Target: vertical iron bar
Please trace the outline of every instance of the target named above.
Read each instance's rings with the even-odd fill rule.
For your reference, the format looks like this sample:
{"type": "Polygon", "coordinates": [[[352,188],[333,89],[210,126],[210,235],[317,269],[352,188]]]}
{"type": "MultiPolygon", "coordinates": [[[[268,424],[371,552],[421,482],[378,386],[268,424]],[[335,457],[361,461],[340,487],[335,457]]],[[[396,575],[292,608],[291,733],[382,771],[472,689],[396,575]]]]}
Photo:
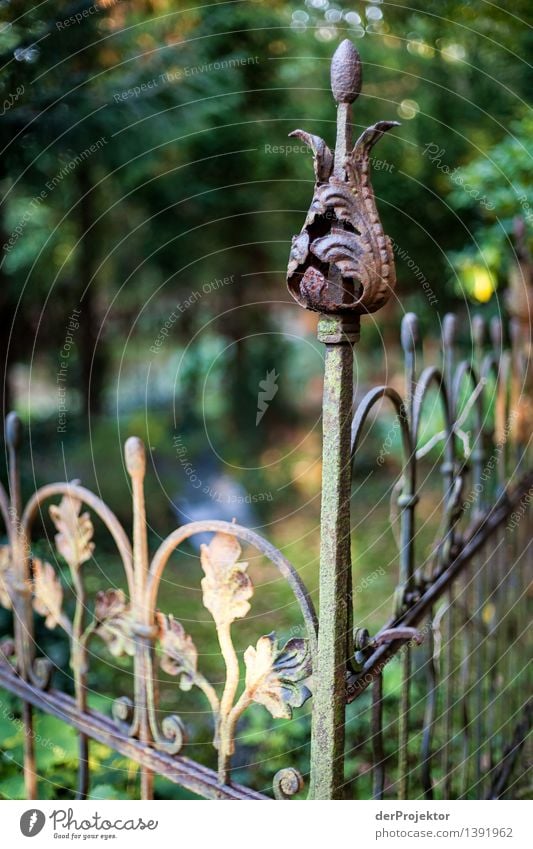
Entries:
{"type": "MultiPolygon", "coordinates": [[[[407,313],[402,320],[401,331],[401,339],[405,363],[406,403],[410,436],[410,454],[407,458],[404,473],[402,491],[398,499],[398,504],[401,510],[401,533],[399,559],[400,575],[399,585],[396,592],[396,615],[400,615],[412,601],[410,595],[414,588],[414,554],[415,510],[418,499],[416,492],[416,443],[415,422],[416,384],[416,347],[419,340],[418,318],[414,313],[407,313]]],[[[408,798],[408,759],[410,712],[411,664],[410,648],[408,643],[402,648],[402,688],[400,704],[398,768],[399,769],[398,794],[399,800],[408,798]]]]}
{"type": "MultiPolygon", "coordinates": [[[[497,660],[496,651],[497,617],[496,607],[497,595],[497,568],[499,553],[496,549],[494,553],[488,554],[488,602],[490,614],[490,620],[487,624],[488,631],[487,638],[488,643],[487,650],[488,675],[487,690],[487,729],[488,751],[488,773],[490,774],[496,761],[495,752],[495,739],[496,727],[495,723],[497,690],[496,683],[496,664],[497,660]]],[[[487,776],[487,783],[490,787],[490,778],[487,776]]],[[[498,545],[498,536],[494,542],[498,545]]]]}
{"type": "MultiPolygon", "coordinates": [[[[451,682],[452,667],[453,609],[454,594],[451,587],[446,596],[447,607],[444,617],[442,635],[443,674],[441,679],[443,686],[443,726],[444,741],[442,749],[442,767],[444,776],[443,789],[445,799],[451,798],[452,792],[451,758],[452,712],[453,700],[451,682]]],[[[443,349],[443,368],[450,421],[455,422],[457,413],[453,391],[456,356],[455,348],[457,328],[457,320],[454,314],[450,313],[444,316],[442,337],[443,349]]],[[[458,472],[455,448],[455,435],[451,435],[452,444],[449,448],[446,459],[441,468],[447,492],[451,494],[454,480],[458,472]]],[[[453,546],[455,534],[452,525],[449,538],[449,547],[453,546]]]]}
{"type": "Polygon", "coordinates": [[[422,783],[425,799],[434,799],[432,775],[432,740],[435,720],[437,689],[437,671],[434,653],[433,609],[428,616],[427,664],[427,688],[421,754],[422,758],[422,783]]]}
{"type": "Polygon", "coordinates": [[[381,671],[373,681],[372,690],[372,724],[371,728],[373,747],[373,798],[377,800],[383,799],[385,775],[385,757],[383,741],[383,674],[381,671]]]}
{"type": "Polygon", "coordinates": [[[454,628],[454,596],[453,589],[451,586],[447,593],[447,611],[445,615],[443,656],[444,660],[444,674],[443,679],[445,683],[444,692],[444,745],[443,749],[444,789],[444,798],[451,799],[453,790],[452,771],[452,765],[453,709],[454,697],[452,684],[453,664],[453,657],[452,644],[454,628]]]}
{"type": "Polygon", "coordinates": [[[408,773],[409,769],[408,758],[409,728],[410,694],[411,654],[407,644],[402,650],[401,660],[402,666],[402,685],[400,702],[399,725],[399,735],[398,768],[399,775],[398,784],[398,800],[404,800],[408,798],[409,786],[408,773]]]}
{"type": "MultiPolygon", "coordinates": [[[[483,753],[486,740],[486,689],[487,641],[484,618],[487,596],[487,554],[484,550],[472,560],[472,571],[474,576],[475,596],[473,615],[478,624],[478,642],[476,654],[476,693],[475,746],[475,796],[481,799],[483,787],[483,753]]],[[[483,408],[481,397],[475,404],[476,418],[476,428],[471,456],[472,462],[474,491],[477,495],[473,508],[472,518],[475,523],[481,520],[488,505],[487,493],[483,481],[483,466],[485,459],[484,447],[483,408]]],[[[482,353],[485,337],[485,324],[481,316],[475,316],[472,323],[472,335],[474,350],[474,364],[479,367],[482,359],[482,353]]],[[[480,369],[476,368],[476,375],[480,380],[480,369]]]]}
{"type": "Polygon", "coordinates": [[[353,343],[358,337],[358,327],[337,316],[324,316],[319,319],[318,339],[326,344],[323,407],[323,452],[320,563],[320,621],[313,712],[311,752],[311,794],[316,800],[341,797],[344,778],[344,741],[346,666],[351,649],[348,628],[350,619],[348,611],[351,567],[350,529],[351,457],[351,432],[353,385],[353,343]]]}
{"type": "MultiPolygon", "coordinates": [[[[496,459],[494,490],[494,498],[495,504],[503,495],[506,481],[505,472],[505,461],[507,449],[508,427],[506,408],[506,398],[509,364],[509,354],[503,351],[503,330],[501,320],[495,316],[490,323],[490,332],[493,354],[498,362],[495,390],[494,415],[494,440],[496,459]]],[[[499,736],[496,757],[499,761],[503,755],[503,728],[506,712],[506,701],[504,692],[505,676],[505,663],[503,655],[506,647],[504,625],[506,554],[506,528],[499,528],[494,542],[497,551],[496,572],[497,595],[495,616],[496,620],[495,636],[496,642],[496,683],[497,689],[496,722],[499,736]]]]}
{"type": "MultiPolygon", "coordinates": [[[[13,606],[15,639],[17,666],[19,673],[24,680],[28,680],[34,655],[33,636],[33,617],[30,585],[28,544],[20,522],[21,506],[20,478],[18,460],[18,451],[22,437],[22,424],[16,413],[10,412],[6,419],[6,442],[8,447],[9,463],[10,524],[8,529],[15,580],[13,606]]],[[[26,795],[28,799],[37,799],[37,780],[35,760],[32,705],[23,701],[22,712],[24,731],[24,764],[23,769],[26,795]]]]}
{"type": "Polygon", "coordinates": [[[462,615],[458,617],[461,624],[462,640],[461,638],[462,654],[460,670],[461,708],[462,738],[462,759],[459,777],[459,785],[458,798],[466,797],[469,781],[470,745],[470,713],[469,708],[470,702],[469,698],[470,680],[470,660],[473,649],[473,642],[471,636],[472,627],[468,612],[472,609],[470,602],[471,593],[470,576],[466,573],[463,580],[463,588],[461,592],[462,606],[462,615]]]}
{"type": "MultiPolygon", "coordinates": [[[[147,608],[146,585],[148,566],[148,553],[147,530],[144,489],[144,480],[146,468],[145,448],[142,440],[131,436],[126,442],[125,449],[126,466],[132,481],[133,513],[134,517],[133,542],[134,582],[135,596],[133,600],[133,608],[135,616],[135,649],[134,672],[135,707],[137,715],[138,732],[141,742],[147,744],[151,742],[151,737],[147,703],[147,689],[152,679],[149,656],[153,651],[150,630],[150,612],[147,608]]],[[[148,800],[153,799],[153,772],[145,766],[141,766],[141,799],[148,800]]]]}
{"type": "MultiPolygon", "coordinates": [[[[87,711],[87,655],[86,648],[81,642],[81,635],[84,629],[84,625],[86,605],[85,590],[82,577],[79,569],[73,569],[72,576],[76,599],[76,605],[73,623],[73,631],[71,653],[71,667],[73,671],[76,703],[81,714],[87,711]]],[[[77,799],[87,799],[89,787],[89,740],[87,736],[80,732],[78,736],[78,748],[79,752],[78,767],[78,782],[77,799]]]]}

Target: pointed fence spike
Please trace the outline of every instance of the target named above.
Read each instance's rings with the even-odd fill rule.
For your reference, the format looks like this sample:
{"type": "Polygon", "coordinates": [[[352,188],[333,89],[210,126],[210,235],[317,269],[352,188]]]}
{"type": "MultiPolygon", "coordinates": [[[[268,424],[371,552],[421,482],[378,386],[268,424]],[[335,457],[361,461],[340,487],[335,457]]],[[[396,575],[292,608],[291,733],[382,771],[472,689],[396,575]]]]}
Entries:
{"type": "Polygon", "coordinates": [[[490,322],[490,336],[493,348],[496,353],[501,352],[503,341],[503,331],[501,318],[498,316],[494,316],[490,322]]]}
{"type": "Polygon", "coordinates": [[[146,469],[146,454],[144,442],[139,437],[129,437],[125,444],[125,457],[126,467],[131,477],[144,477],[146,469]]]}
{"type": "Polygon", "coordinates": [[[457,316],[453,313],[449,313],[444,316],[442,334],[444,347],[453,347],[456,341],[457,331],[457,316]]]}
{"type": "Polygon", "coordinates": [[[20,418],[17,413],[12,411],[6,416],[5,427],[6,441],[12,450],[17,450],[20,446],[22,440],[23,428],[20,418]]]}
{"type": "Polygon", "coordinates": [[[404,315],[401,325],[401,341],[402,347],[405,352],[410,352],[415,350],[420,341],[419,322],[417,315],[411,312],[404,315]]]}
{"type": "Polygon", "coordinates": [[[361,93],[362,77],[362,67],[359,53],[353,43],[346,38],[341,43],[333,55],[331,63],[331,87],[336,103],[353,103],[361,93]]]}
{"type": "Polygon", "coordinates": [[[483,348],[486,341],[486,323],[484,318],[479,315],[474,315],[472,322],[472,336],[475,347],[483,348]]]}

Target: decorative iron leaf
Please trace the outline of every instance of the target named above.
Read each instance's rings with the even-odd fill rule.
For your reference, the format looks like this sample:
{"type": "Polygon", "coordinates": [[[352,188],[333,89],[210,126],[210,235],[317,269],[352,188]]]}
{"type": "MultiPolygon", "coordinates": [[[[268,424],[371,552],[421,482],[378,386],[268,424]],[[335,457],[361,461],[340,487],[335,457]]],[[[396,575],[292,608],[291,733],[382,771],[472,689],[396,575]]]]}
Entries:
{"type": "Polygon", "coordinates": [[[182,624],[171,615],[167,616],[159,612],[156,616],[160,631],[160,645],[162,650],[161,667],[164,671],[173,676],[180,676],[179,687],[186,692],[191,689],[194,683],[197,672],[198,653],[192,638],[186,632],[182,624]]]}
{"type": "Polygon", "coordinates": [[[360,259],[362,255],[362,251],[359,238],[355,234],[339,229],[332,229],[329,234],[314,241],[312,248],[313,253],[323,262],[334,264],[341,270],[343,277],[350,277],[363,276],[360,259]]]}
{"type": "Polygon", "coordinates": [[[288,274],[291,275],[298,267],[303,266],[308,256],[309,248],[309,237],[308,233],[304,231],[297,236],[293,236],[288,267],[288,274]]]}
{"type": "Polygon", "coordinates": [[[111,654],[116,657],[126,654],[130,656],[134,656],[135,648],[133,630],[133,616],[122,589],[109,589],[97,593],[95,603],[95,619],[97,623],[95,631],[106,643],[111,654]]]}
{"type": "Polygon", "coordinates": [[[293,241],[288,267],[287,282],[289,290],[296,301],[306,308],[325,314],[346,314],[359,315],[373,312],[383,306],[390,297],[396,282],[393,251],[390,240],[385,235],[380,221],[370,178],[370,153],[377,141],[398,122],[381,121],[366,129],[350,151],[351,127],[350,104],[357,98],[361,83],[361,67],[360,58],[354,46],[346,39],[338,48],[332,62],[332,90],[338,103],[337,146],[334,155],[321,138],[298,130],[291,134],[305,141],[313,150],[315,157],[315,186],[312,200],[302,231],[293,241]]]}
{"type": "Polygon", "coordinates": [[[312,150],[314,158],[314,166],[316,181],[319,182],[327,181],[332,173],[333,165],[333,154],[324,140],[320,137],[298,129],[290,133],[288,137],[294,137],[299,138],[312,150]]]}
{"type": "Polygon", "coordinates": [[[63,590],[59,579],[54,569],[50,563],[33,558],[33,590],[34,594],[33,605],[35,612],[45,617],[45,625],[52,630],[60,623],[62,616],[63,590]]]}
{"type": "Polygon", "coordinates": [[[355,227],[360,218],[360,210],[354,190],[354,186],[336,179],[332,177],[328,183],[317,187],[313,207],[316,212],[322,215],[327,214],[328,210],[333,210],[336,218],[330,215],[332,222],[335,223],[335,218],[339,221],[345,221],[353,223],[355,227]]]}
{"type": "Polygon", "coordinates": [[[217,625],[229,624],[236,619],[246,616],[250,608],[249,600],[253,594],[253,585],[246,571],[248,562],[237,563],[242,552],[241,547],[235,536],[218,532],[209,545],[201,545],[201,563],[205,576],[201,582],[204,606],[210,611],[217,625]]]}
{"type": "Polygon", "coordinates": [[[12,605],[10,591],[10,585],[12,577],[11,562],[11,551],[9,546],[5,545],[0,547],[0,605],[7,609],[11,609],[12,605]]]}
{"type": "Polygon", "coordinates": [[[82,504],[80,500],[69,495],[65,495],[59,505],[52,505],[49,512],[58,532],[55,537],[55,541],[58,552],[64,557],[71,569],[77,569],[85,562],[91,558],[94,547],[92,540],[93,534],[93,525],[87,512],[80,514],[82,504]]]}
{"type": "Polygon", "coordinates": [[[355,144],[351,155],[353,159],[364,159],[368,160],[371,151],[373,147],[381,138],[386,132],[395,127],[400,126],[398,122],[394,121],[380,121],[365,130],[358,139],[355,144]]]}
{"type": "Polygon", "coordinates": [[[296,638],[290,639],[283,648],[279,649],[274,633],[259,639],[255,649],[251,646],[246,650],[244,657],[246,668],[246,690],[251,699],[267,708],[274,718],[292,718],[292,707],[301,707],[311,694],[303,682],[311,675],[311,659],[307,640],[296,638]]]}
{"type": "Polygon", "coordinates": [[[102,623],[105,621],[119,616],[125,612],[127,608],[127,604],[125,595],[123,591],[119,589],[109,589],[105,591],[100,591],[96,594],[94,615],[97,622],[102,623]]]}

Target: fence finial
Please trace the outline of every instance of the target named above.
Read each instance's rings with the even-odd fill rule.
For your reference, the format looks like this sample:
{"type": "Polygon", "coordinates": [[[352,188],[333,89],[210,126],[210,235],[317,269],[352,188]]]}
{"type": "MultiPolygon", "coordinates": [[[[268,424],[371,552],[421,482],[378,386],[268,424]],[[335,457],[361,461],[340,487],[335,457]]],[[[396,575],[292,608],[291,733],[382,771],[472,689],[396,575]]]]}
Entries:
{"type": "Polygon", "coordinates": [[[409,352],[414,351],[419,342],[419,324],[417,314],[410,312],[404,315],[401,325],[401,341],[402,347],[405,352],[409,352]]]}
{"type": "Polygon", "coordinates": [[[359,53],[351,41],[345,39],[339,46],[332,57],[331,66],[331,87],[334,98],[339,103],[353,103],[361,92],[362,76],[362,68],[359,53]]]}
{"type": "Polygon", "coordinates": [[[17,450],[20,446],[22,435],[22,423],[17,413],[13,411],[7,414],[5,422],[6,441],[9,447],[13,450],[17,450]]]}
{"type": "Polygon", "coordinates": [[[146,469],[146,455],[144,443],[139,437],[129,437],[125,444],[125,459],[128,472],[132,478],[136,476],[144,477],[146,469]]]}
{"type": "Polygon", "coordinates": [[[482,349],[485,343],[486,337],[486,323],[483,316],[477,314],[473,316],[472,323],[472,336],[474,344],[478,349],[482,349]]]}
{"type": "Polygon", "coordinates": [[[445,348],[451,348],[455,345],[457,330],[457,318],[455,314],[451,313],[447,313],[444,317],[442,328],[443,343],[445,348]]]}
{"type": "Polygon", "coordinates": [[[346,39],[341,43],[332,60],[331,75],[332,90],[337,104],[337,138],[334,155],[322,138],[298,129],[290,134],[303,140],[313,152],[316,182],[314,195],[302,232],[293,238],[287,277],[288,288],[295,300],[304,307],[327,315],[348,316],[358,319],[359,315],[377,311],[390,298],[396,282],[393,252],[390,240],[384,233],[379,217],[369,175],[371,150],[383,134],[399,123],[392,121],[381,121],[365,130],[352,148],[351,129],[351,105],[361,91],[361,61],[355,46],[346,39]]]}
{"type": "Polygon", "coordinates": [[[500,356],[503,343],[503,333],[502,322],[500,316],[494,316],[490,322],[490,337],[494,352],[499,356],[500,356]]]}

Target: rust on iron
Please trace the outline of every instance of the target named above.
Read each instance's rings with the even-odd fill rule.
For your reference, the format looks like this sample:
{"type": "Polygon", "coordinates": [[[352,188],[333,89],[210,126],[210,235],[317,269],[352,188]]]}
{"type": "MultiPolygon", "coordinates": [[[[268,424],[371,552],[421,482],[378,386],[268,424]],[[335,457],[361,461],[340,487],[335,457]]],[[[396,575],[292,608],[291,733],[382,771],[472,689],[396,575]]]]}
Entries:
{"type": "Polygon", "coordinates": [[[394,121],[381,121],[366,129],[352,147],[351,105],[360,95],[362,74],[360,57],[354,45],[345,39],[334,54],[331,66],[331,88],[337,104],[337,137],[335,151],[331,151],[323,139],[299,129],[289,134],[304,141],[313,152],[316,184],[310,208],[301,233],[293,238],[287,277],[289,291],[299,304],[311,310],[326,314],[359,315],[376,311],[385,304],[393,292],[396,281],[394,259],[390,240],[383,232],[370,179],[370,152],[383,134],[399,123],[394,121]]]}
{"type": "MultiPolygon", "coordinates": [[[[144,487],[146,459],[143,441],[131,437],[125,445],[125,465],[131,480],[133,524],[132,540],[106,503],[77,482],[48,484],[36,490],[22,509],[19,459],[21,423],[14,413],[6,421],[9,491],[0,486],[0,510],[8,542],[0,547],[0,604],[13,611],[13,634],[0,642],[0,685],[21,700],[24,735],[24,774],[27,798],[38,796],[32,709],[57,716],[79,732],[79,796],[90,793],[89,740],[97,740],[141,765],[141,798],[151,798],[156,773],[209,799],[267,799],[265,795],[233,781],[239,755],[239,731],[254,710],[266,710],[272,720],[291,719],[310,697],[311,732],[310,795],[320,799],[337,798],[371,766],[375,799],[421,792],[427,797],[502,796],[509,787],[532,717],[523,700],[525,641],[530,576],[533,474],[526,450],[529,437],[523,403],[530,353],[529,291],[523,287],[529,261],[524,242],[519,248],[520,267],[509,297],[511,347],[503,351],[506,334],[499,318],[491,322],[492,350],[487,351],[485,322],[473,319],[471,356],[459,360],[455,316],[444,318],[442,364],[418,368],[422,344],[417,317],[409,312],[403,319],[401,337],[405,366],[405,393],[387,385],[374,386],[353,410],[353,343],[358,339],[360,314],[378,309],[390,295],[395,281],[390,245],[381,228],[368,175],[370,148],[395,122],[382,122],[368,129],[352,148],[350,110],[361,89],[361,64],[355,47],[345,40],[332,58],[332,89],[338,106],[337,139],[334,154],[322,139],[296,131],[311,147],[315,155],[316,192],[306,224],[293,245],[288,285],[299,304],[321,313],[317,336],[325,345],[320,570],[320,618],[296,568],[269,542],[252,530],[213,518],[172,529],[150,557],[144,487]],[[393,414],[402,453],[398,480],[392,487],[391,527],[398,545],[395,601],[391,615],[372,638],[364,627],[352,628],[359,590],[373,594],[372,581],[352,587],[351,539],[352,477],[365,429],[386,404],[393,414]],[[172,613],[160,611],[163,576],[173,553],[195,534],[213,534],[201,551],[201,598],[212,619],[224,672],[222,682],[211,681],[203,671],[202,646],[172,613]],[[263,556],[289,586],[303,623],[296,634],[258,631],[242,656],[234,639],[235,622],[249,616],[255,591],[240,544],[244,543],[263,556]],[[168,675],[178,711],[181,692],[197,688],[212,717],[212,769],[182,755],[189,730],[178,713],[160,715],[160,674],[168,675]],[[93,639],[131,670],[131,691],[116,698],[107,715],[88,707],[88,688],[98,657],[88,650],[93,639]],[[425,493],[417,488],[417,468],[430,451],[438,451],[443,486],[438,529],[428,548],[421,548],[414,520],[425,493]],[[51,660],[35,655],[34,616],[51,629],[62,628],[69,640],[74,697],[53,688],[51,660]],[[117,546],[124,573],[124,589],[86,584],[85,567],[93,557],[96,516],[117,546]],[[48,513],[56,529],[48,557],[31,555],[32,527],[51,499],[48,513]],[[364,704],[356,744],[345,731],[345,708],[372,685],[371,718],[364,726],[364,704]],[[435,391],[444,417],[444,429],[424,438],[423,426],[431,393],[435,391]],[[392,702],[388,664],[395,657],[402,663],[392,702]],[[65,604],[66,588],[56,556],[68,566],[73,604],[65,604]],[[359,757],[356,770],[345,770],[347,743],[359,757]]],[[[303,771],[291,764],[274,773],[272,796],[289,800],[304,789],[303,771]]]]}

